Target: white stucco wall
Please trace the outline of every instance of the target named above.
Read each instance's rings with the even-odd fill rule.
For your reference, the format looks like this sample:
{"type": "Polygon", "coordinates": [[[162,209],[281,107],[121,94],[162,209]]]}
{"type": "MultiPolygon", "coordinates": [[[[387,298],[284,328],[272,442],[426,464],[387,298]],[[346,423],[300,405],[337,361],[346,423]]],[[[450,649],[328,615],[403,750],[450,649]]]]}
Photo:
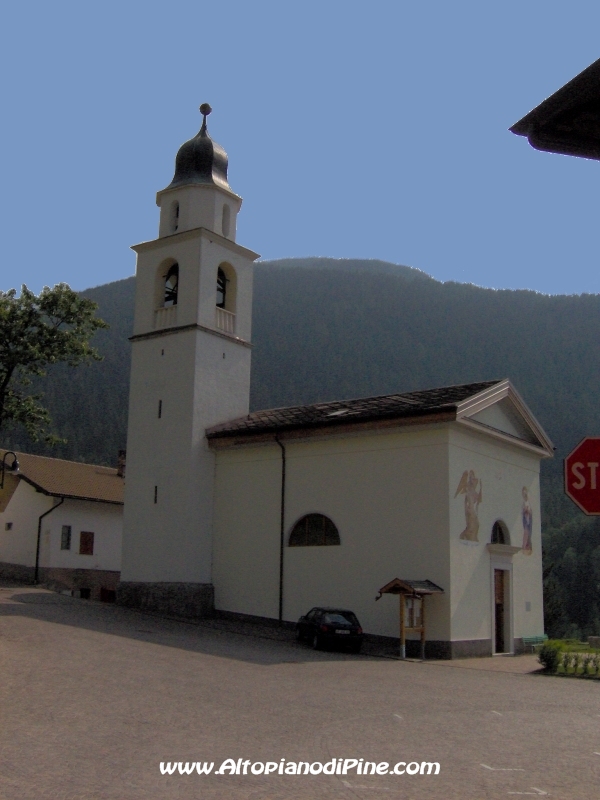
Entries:
{"type": "MultiPolygon", "coordinates": [[[[512,545],[523,545],[522,488],[527,487],[533,514],[533,554],[518,553],[510,557],[512,637],[540,635],[543,631],[541,544],[539,485],[539,455],[452,422],[435,427],[398,429],[388,432],[286,441],[287,462],[283,618],[292,621],[316,605],[346,606],[354,610],[368,633],[398,636],[398,598],[389,595],[374,603],[376,591],[394,577],[432,580],[445,590],[445,595],[428,598],[427,635],[429,640],[491,640],[493,632],[492,571],[495,557],[486,550],[495,520],[502,520],[509,529],[512,545]],[[287,541],[293,525],[301,516],[314,512],[325,514],[338,526],[341,546],[288,548],[287,541]],[[483,499],[478,508],[479,542],[464,542],[459,537],[465,526],[465,495],[454,496],[464,472],[472,469],[482,483],[483,499]]],[[[215,528],[213,567],[216,608],[274,618],[278,617],[281,451],[275,443],[218,450],[216,461],[215,528]]]]}
{"type": "MultiPolygon", "coordinates": [[[[83,569],[120,570],[123,515],[123,506],[67,499],[54,511],[43,518],[40,545],[40,566],[83,569]],[[94,532],[94,553],[90,556],[79,555],[79,535],[82,530],[94,532]],[[60,551],[62,525],[71,525],[72,531],[71,551],[60,551]]],[[[0,514],[0,562],[30,566],[35,566],[38,523],[39,517],[57,503],[58,499],[40,493],[23,480],[19,480],[18,486],[4,512],[0,514]],[[5,530],[6,522],[13,522],[11,531],[5,530]]]]}
{"type": "MultiPolygon", "coordinates": [[[[374,602],[378,589],[395,577],[430,579],[445,588],[449,582],[447,431],[439,427],[286,442],[287,455],[284,584],[284,619],[293,621],[316,605],[334,605],[354,609],[367,633],[398,636],[398,598],[390,595],[374,602]],[[341,546],[289,548],[286,544],[292,527],[301,516],[314,512],[325,514],[338,526],[341,546]]],[[[213,572],[217,608],[275,618],[278,612],[281,451],[276,444],[217,451],[213,572]]],[[[446,595],[430,598],[428,638],[449,639],[449,599],[446,595]]]]}
{"type": "Polygon", "coordinates": [[[511,545],[521,547],[523,543],[522,504],[522,488],[527,488],[533,513],[532,552],[529,556],[520,551],[512,557],[512,613],[514,637],[541,635],[544,631],[543,610],[539,469],[540,457],[514,446],[454,425],[451,430],[450,447],[450,543],[452,578],[451,591],[452,639],[490,639],[492,635],[492,556],[485,547],[491,540],[492,527],[496,520],[502,520],[509,529],[511,545]],[[478,508],[479,530],[477,543],[461,541],[460,534],[466,527],[464,494],[455,495],[463,474],[471,469],[481,482],[482,501],[478,508]],[[530,611],[526,611],[526,603],[530,604],[530,611]]]}
{"type": "Polygon", "coordinates": [[[54,499],[38,492],[23,480],[10,476],[10,481],[18,481],[17,487],[4,512],[0,514],[0,562],[29,566],[34,566],[37,540],[37,526],[39,516],[51,508],[54,503],[54,499]],[[5,528],[7,523],[12,523],[12,529],[6,532],[5,528]]]}
{"type": "Polygon", "coordinates": [[[66,500],[63,504],[42,520],[42,532],[40,554],[40,566],[77,569],[90,569],[120,571],[123,521],[123,506],[74,500],[66,500]],[[94,551],[92,555],[79,555],[80,533],[83,531],[94,532],[94,551]],[[61,534],[63,525],[71,525],[71,550],[61,550],[61,534]]]}
{"type": "Polygon", "coordinates": [[[177,223],[177,233],[192,229],[202,227],[235,241],[236,235],[236,218],[241,206],[241,198],[233,193],[209,184],[190,184],[161,191],[157,195],[157,204],[160,208],[159,236],[163,237],[175,234],[174,223],[177,223]],[[223,205],[228,205],[230,209],[230,222],[228,231],[223,231],[223,205]],[[177,221],[172,212],[174,203],[179,203],[179,216],[177,221]]]}
{"type": "Polygon", "coordinates": [[[127,478],[125,488],[125,533],[123,545],[123,581],[211,582],[211,553],[214,465],[214,454],[208,449],[205,436],[206,427],[247,413],[250,377],[250,350],[232,340],[213,336],[205,331],[187,330],[175,334],[137,341],[133,345],[127,454],[127,478]],[[161,417],[157,418],[159,399],[162,403],[161,417]],[[154,502],[154,486],[157,486],[157,503],[154,502]]]}

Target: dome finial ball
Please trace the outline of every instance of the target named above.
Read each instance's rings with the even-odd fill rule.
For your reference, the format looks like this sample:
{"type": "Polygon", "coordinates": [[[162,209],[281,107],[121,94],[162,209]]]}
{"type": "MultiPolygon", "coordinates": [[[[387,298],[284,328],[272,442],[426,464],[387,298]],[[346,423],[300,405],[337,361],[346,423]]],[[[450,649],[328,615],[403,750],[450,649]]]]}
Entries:
{"type": "Polygon", "coordinates": [[[210,114],[212,110],[211,106],[207,103],[203,103],[200,107],[199,109],[202,114],[206,117],[210,114]]]}

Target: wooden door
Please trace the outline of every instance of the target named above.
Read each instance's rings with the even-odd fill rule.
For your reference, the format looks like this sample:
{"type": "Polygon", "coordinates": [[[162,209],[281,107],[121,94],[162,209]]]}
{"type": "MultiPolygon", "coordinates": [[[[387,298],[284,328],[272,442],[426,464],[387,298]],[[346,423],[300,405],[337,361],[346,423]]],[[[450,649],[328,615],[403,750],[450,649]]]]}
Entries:
{"type": "Polygon", "coordinates": [[[494,596],[495,626],[495,653],[502,653],[506,652],[505,629],[506,616],[505,599],[506,591],[505,593],[506,570],[494,569],[494,596]]]}

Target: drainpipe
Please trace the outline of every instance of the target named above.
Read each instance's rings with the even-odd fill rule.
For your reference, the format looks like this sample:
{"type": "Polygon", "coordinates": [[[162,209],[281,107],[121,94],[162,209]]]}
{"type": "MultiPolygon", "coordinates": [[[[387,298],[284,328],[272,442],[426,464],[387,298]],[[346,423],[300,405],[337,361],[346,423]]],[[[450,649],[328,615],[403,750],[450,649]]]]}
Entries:
{"type": "Polygon", "coordinates": [[[61,497],[59,502],[54,505],[50,509],[39,516],[38,521],[36,555],[34,577],[34,585],[38,585],[39,571],[39,562],[40,552],[41,532],[42,522],[43,518],[50,514],[57,508],[64,503],[65,498],[61,497]]]}
{"type": "Polygon", "coordinates": [[[283,614],[283,589],[284,567],[284,549],[285,527],[285,494],[286,472],[286,449],[276,435],[275,440],[281,449],[282,453],[281,493],[280,514],[280,546],[279,569],[279,622],[282,622],[283,614]]]}

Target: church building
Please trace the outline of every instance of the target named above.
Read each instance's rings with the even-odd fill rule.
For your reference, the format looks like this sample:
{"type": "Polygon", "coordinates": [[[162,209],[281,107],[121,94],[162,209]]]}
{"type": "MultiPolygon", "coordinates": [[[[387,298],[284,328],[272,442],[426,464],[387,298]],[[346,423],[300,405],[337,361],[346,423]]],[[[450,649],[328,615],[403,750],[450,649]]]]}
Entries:
{"type": "Polygon", "coordinates": [[[135,246],[137,262],[121,580],[117,590],[117,603],[164,613],[196,617],[218,610],[293,623],[315,605],[354,610],[367,634],[398,637],[398,600],[385,594],[375,603],[379,590],[394,580],[430,582],[440,590],[427,599],[427,656],[445,658],[520,652],[524,641],[544,634],[539,473],[541,459],[553,456],[553,445],[510,381],[503,380],[249,413],[253,262],[259,255],[236,242],[236,219],[243,201],[229,187],[227,153],[207,135],[208,105],[204,103],[202,130],[178,150],[173,181],[157,195],[160,217],[158,238],[135,246]]]}

